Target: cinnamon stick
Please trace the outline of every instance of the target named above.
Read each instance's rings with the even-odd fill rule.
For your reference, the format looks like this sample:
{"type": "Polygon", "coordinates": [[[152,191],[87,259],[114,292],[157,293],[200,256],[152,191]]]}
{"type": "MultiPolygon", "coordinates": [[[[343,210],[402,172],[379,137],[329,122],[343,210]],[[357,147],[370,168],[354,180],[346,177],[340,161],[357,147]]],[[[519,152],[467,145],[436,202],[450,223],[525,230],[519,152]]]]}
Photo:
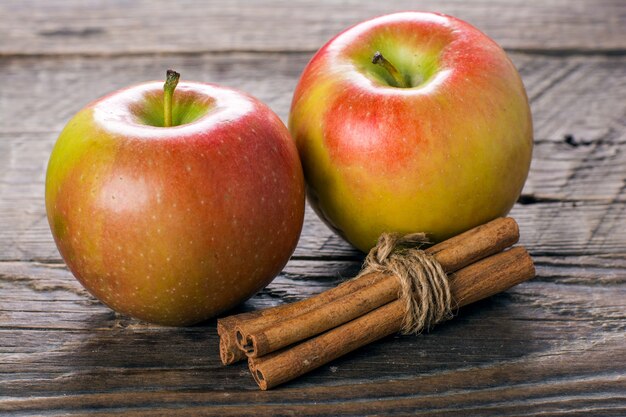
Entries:
{"type": "Polygon", "coordinates": [[[240,314],[218,319],[217,324],[217,332],[220,339],[219,349],[220,351],[220,359],[224,365],[228,365],[244,359],[246,356],[242,350],[238,348],[235,339],[235,328],[239,323],[241,321],[261,316],[263,310],[257,310],[252,312],[240,313],[240,314]]]}
{"type": "MultiPolygon", "coordinates": [[[[257,358],[249,358],[249,368],[256,382],[262,390],[267,390],[306,373],[360,347],[397,332],[401,329],[402,321],[405,313],[402,303],[397,299],[358,318],[294,346],[272,354],[257,358]]],[[[493,295],[534,277],[535,272],[532,260],[524,248],[518,247],[481,260],[456,272],[450,279],[450,288],[456,306],[460,307],[493,295]]]]}
{"type": "MultiPolygon", "coordinates": [[[[249,357],[256,358],[316,335],[345,323],[396,299],[400,290],[400,285],[395,276],[376,274],[370,274],[354,279],[370,282],[343,296],[328,297],[325,303],[281,321],[271,322],[261,319],[240,322],[236,327],[237,336],[236,341],[240,349],[249,357]]],[[[512,218],[499,218],[432,247],[424,251],[433,255],[446,273],[451,273],[480,259],[501,251],[517,242],[519,235],[518,226],[512,218]]]]}
{"type": "Polygon", "coordinates": [[[365,279],[346,281],[331,289],[307,299],[262,310],[255,311],[222,318],[217,320],[217,329],[220,340],[220,356],[223,364],[228,365],[246,358],[246,354],[237,346],[237,333],[235,329],[239,328],[246,332],[254,332],[295,315],[306,313],[333,300],[354,292],[365,286],[371,285],[374,281],[363,277],[365,279]]]}

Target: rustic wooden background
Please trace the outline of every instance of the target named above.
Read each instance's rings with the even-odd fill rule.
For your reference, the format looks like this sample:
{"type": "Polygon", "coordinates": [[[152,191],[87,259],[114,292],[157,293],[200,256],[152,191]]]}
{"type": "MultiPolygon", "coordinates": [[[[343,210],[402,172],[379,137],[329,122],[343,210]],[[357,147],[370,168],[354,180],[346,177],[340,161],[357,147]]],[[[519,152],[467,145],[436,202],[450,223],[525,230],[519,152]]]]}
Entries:
{"type": "MultiPolygon", "coordinates": [[[[622,0],[370,1],[182,1],[22,1],[0,1],[0,414],[7,415],[189,415],[505,415],[546,416],[581,415],[626,416],[626,3],[622,0]],[[219,83],[248,91],[266,102],[286,121],[291,94],[301,71],[316,49],[346,26],[383,13],[407,9],[436,10],[455,15],[478,26],[507,49],[522,74],[531,102],[535,126],[535,150],[531,173],[521,198],[512,213],[521,225],[522,240],[537,261],[537,279],[461,311],[457,318],[420,337],[393,337],[373,344],[274,391],[260,393],[244,365],[221,367],[214,321],[190,328],[156,327],[115,314],[88,295],[65,268],[55,248],[45,218],[43,195],[46,162],[57,135],[71,116],[91,100],[128,84],[161,78],[166,67],[178,68],[185,79],[219,83]]],[[[269,287],[241,307],[251,309],[294,301],[331,287],[357,271],[362,256],[326,229],[309,209],[300,245],[284,271],[269,287]]]]}

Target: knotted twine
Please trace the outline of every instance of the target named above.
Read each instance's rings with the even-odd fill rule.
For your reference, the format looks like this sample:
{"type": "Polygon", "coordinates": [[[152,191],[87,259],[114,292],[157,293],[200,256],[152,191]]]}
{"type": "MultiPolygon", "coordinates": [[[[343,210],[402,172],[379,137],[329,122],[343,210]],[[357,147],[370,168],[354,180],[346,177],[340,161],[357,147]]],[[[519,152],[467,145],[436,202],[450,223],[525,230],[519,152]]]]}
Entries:
{"type": "Polygon", "coordinates": [[[399,298],[404,306],[405,312],[401,330],[403,334],[419,334],[425,329],[429,329],[439,322],[452,318],[452,298],[447,275],[437,260],[431,255],[418,248],[429,241],[424,233],[415,233],[404,235],[389,233],[382,233],[375,247],[371,249],[366,258],[362,269],[358,276],[366,275],[373,272],[395,276],[400,284],[399,298]]]}

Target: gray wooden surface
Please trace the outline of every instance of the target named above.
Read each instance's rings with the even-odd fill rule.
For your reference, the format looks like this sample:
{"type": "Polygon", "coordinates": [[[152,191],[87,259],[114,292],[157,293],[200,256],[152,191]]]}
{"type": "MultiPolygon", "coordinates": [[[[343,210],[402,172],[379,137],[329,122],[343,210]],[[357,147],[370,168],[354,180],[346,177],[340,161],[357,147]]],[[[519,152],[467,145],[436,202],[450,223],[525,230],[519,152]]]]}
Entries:
{"type": "MultiPolygon", "coordinates": [[[[294,415],[581,415],[624,416],[626,407],[626,3],[616,0],[384,2],[330,1],[94,2],[87,1],[0,1],[0,329],[0,415],[294,415]],[[187,328],[162,328],[117,315],[88,295],[65,268],[49,233],[43,202],[43,183],[48,155],[61,128],[76,111],[97,97],[129,84],[161,78],[166,67],[179,69],[185,79],[220,83],[250,92],[270,105],[285,120],[297,77],[314,51],[339,30],[377,14],[407,9],[438,10],[469,20],[505,47],[522,74],[531,102],[535,127],[535,152],[528,183],[512,214],[520,224],[522,239],[537,263],[537,279],[460,311],[456,318],[419,337],[393,337],[368,346],[272,392],[259,392],[243,363],[229,368],[220,366],[214,321],[187,328]]],[[[330,232],[309,209],[300,243],[288,266],[272,284],[240,308],[246,310],[302,299],[328,288],[357,272],[362,256],[330,232]]]]}

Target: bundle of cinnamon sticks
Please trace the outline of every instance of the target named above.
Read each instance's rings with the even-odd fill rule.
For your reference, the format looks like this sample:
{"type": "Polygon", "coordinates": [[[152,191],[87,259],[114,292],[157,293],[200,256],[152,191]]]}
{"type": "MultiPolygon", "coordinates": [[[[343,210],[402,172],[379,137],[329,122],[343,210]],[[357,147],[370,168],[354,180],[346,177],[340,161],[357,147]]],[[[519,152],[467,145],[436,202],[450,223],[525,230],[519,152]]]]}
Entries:
{"type": "MultiPolygon", "coordinates": [[[[400,285],[396,276],[380,273],[369,273],[343,283],[336,287],[305,300],[264,310],[250,312],[219,319],[217,328],[220,339],[220,354],[223,364],[229,364],[247,358],[250,371],[261,389],[267,390],[304,374],[364,345],[400,331],[405,313],[404,305],[398,300],[400,285]]],[[[426,249],[426,253],[434,256],[448,276],[450,289],[455,308],[461,307],[493,295],[534,277],[535,272],[532,260],[524,248],[518,247],[505,250],[519,241],[519,228],[512,218],[499,218],[426,249]]]]}

